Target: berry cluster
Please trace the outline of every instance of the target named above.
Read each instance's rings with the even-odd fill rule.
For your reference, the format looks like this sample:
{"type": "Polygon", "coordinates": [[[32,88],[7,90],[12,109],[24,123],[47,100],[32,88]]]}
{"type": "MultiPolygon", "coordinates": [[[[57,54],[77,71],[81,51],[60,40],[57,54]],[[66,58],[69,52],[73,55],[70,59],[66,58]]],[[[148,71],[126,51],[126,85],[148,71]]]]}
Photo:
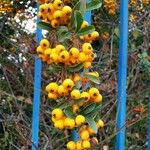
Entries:
{"type": "MultiPolygon", "coordinates": [[[[96,133],[93,130],[89,125],[84,125],[85,123],[85,117],[82,115],[77,115],[75,119],[69,118],[64,114],[62,109],[58,108],[57,108],[52,111],[52,120],[54,124],[54,127],[58,129],[72,129],[76,127],[79,127],[78,132],[79,132],[80,140],[76,142],[72,141],[69,141],[67,144],[67,149],[72,150],[78,150],[89,149],[90,147],[95,145],[98,144],[98,140],[95,136],[96,133]]],[[[102,128],[104,127],[104,123],[100,118],[97,123],[97,128],[102,128]]]]}
{"type": "MultiPolygon", "coordinates": [[[[77,36],[75,32],[74,33],[74,28],[70,29],[71,24],[70,21],[72,15],[74,13],[72,7],[65,5],[70,3],[70,0],[39,0],[40,6],[40,10],[37,16],[43,21],[50,24],[54,30],[52,31],[57,32],[58,26],[64,25],[68,27],[69,33],[71,30],[71,40],[67,43],[61,44],[54,38],[55,44],[46,39],[42,39],[39,45],[36,50],[40,58],[45,62],[53,67],[57,66],[62,67],[62,74],[60,82],[52,82],[47,85],[45,89],[48,95],[48,98],[64,105],[67,105],[64,107],[56,106],[52,111],[52,121],[55,128],[61,130],[67,130],[76,129],[79,134],[79,139],[77,142],[69,141],[67,144],[67,149],[72,150],[86,150],[93,146],[93,140],[95,145],[99,143],[96,137],[97,129],[104,127],[104,122],[101,120],[96,118],[99,109],[100,103],[102,100],[102,96],[98,89],[89,83],[94,82],[87,77],[91,76],[95,79],[99,79],[99,74],[96,72],[91,72],[87,71],[92,67],[92,62],[95,56],[93,48],[91,44],[94,41],[99,39],[99,34],[97,31],[89,32],[86,34],[80,34],[84,36],[77,36]],[[94,127],[88,122],[88,115],[83,112],[88,110],[85,108],[92,107],[90,113],[95,114],[94,116],[89,118],[94,123],[94,127]],[[69,69],[73,69],[73,72],[69,72],[69,69]],[[78,70],[77,67],[81,66],[82,68],[78,70]],[[94,108],[97,108],[96,114],[94,108]],[[88,87],[84,85],[89,84],[88,87]],[[69,112],[67,113],[68,108],[69,112]]],[[[90,25],[84,20],[81,25],[80,29],[84,29],[90,25]]]]}
{"type": "MultiPolygon", "coordinates": [[[[49,3],[53,0],[38,0],[38,2],[40,5],[45,3],[49,3]]],[[[63,0],[64,3],[70,4],[71,2],[71,0],[63,0]]]]}
{"type": "Polygon", "coordinates": [[[145,6],[146,5],[150,4],[150,0],[142,0],[142,2],[145,6]]]}
{"type": "MultiPolygon", "coordinates": [[[[99,39],[99,33],[97,31],[93,31],[92,33],[82,36],[80,36],[80,39],[84,41],[84,42],[93,43],[91,42],[95,41],[99,39]]],[[[87,21],[83,21],[82,26],[81,24],[81,29],[83,29],[89,26],[88,22],[87,21]]]]}
{"type": "Polygon", "coordinates": [[[73,47],[68,50],[62,45],[60,44],[58,45],[54,48],[50,48],[50,44],[48,40],[44,39],[40,41],[40,46],[38,46],[36,50],[39,55],[39,56],[42,60],[47,62],[49,64],[59,64],[57,63],[65,64],[65,66],[73,66],[79,64],[83,64],[86,69],[90,68],[91,66],[91,62],[93,61],[94,57],[93,49],[90,43],[83,43],[82,46],[81,50],[80,50],[75,47],[73,47]]]}
{"type": "Polygon", "coordinates": [[[137,20],[139,20],[139,18],[141,18],[147,9],[148,8],[147,5],[150,4],[150,0],[130,0],[129,3],[129,12],[130,10],[129,16],[129,20],[132,24],[136,24],[137,20]]]}
{"type": "Polygon", "coordinates": [[[70,21],[72,10],[73,9],[69,6],[64,6],[64,4],[62,0],[54,0],[54,1],[49,3],[45,3],[41,5],[40,6],[40,10],[38,14],[38,16],[39,18],[47,23],[51,24],[51,26],[55,28],[60,25],[67,25],[70,21]]]}
{"type": "Polygon", "coordinates": [[[133,23],[137,21],[138,17],[134,14],[130,14],[129,16],[129,20],[133,23]]]}
{"type": "MultiPolygon", "coordinates": [[[[61,85],[58,85],[58,84],[54,82],[50,83],[46,86],[46,92],[48,92],[48,96],[50,99],[57,100],[60,98],[65,97],[64,101],[65,100],[72,104],[72,111],[75,115],[75,118],[70,118],[66,116],[63,109],[57,108],[53,109],[52,114],[52,120],[54,124],[54,127],[61,130],[64,129],[71,129],[78,128],[78,132],[81,139],[77,142],[69,141],[67,144],[67,148],[70,150],[81,150],[90,148],[92,145],[92,141],[95,140],[98,145],[98,141],[96,137],[94,137],[96,134],[92,128],[88,125],[87,125],[85,117],[81,115],[79,109],[81,109],[86,106],[90,103],[100,103],[102,100],[102,95],[100,94],[98,89],[93,87],[88,90],[84,91],[81,92],[81,91],[75,88],[75,84],[74,81],[68,78],[63,81],[61,85]],[[83,101],[77,104],[76,102],[81,100],[82,99],[83,101]]],[[[101,128],[105,126],[102,120],[97,121],[97,128],[101,128]]],[[[88,74],[96,76],[100,75],[96,72],[92,72],[88,73],[88,74]]],[[[78,76],[81,81],[79,74],[75,74],[73,77],[78,76]]]]}
{"type": "Polygon", "coordinates": [[[74,85],[75,85],[73,81],[74,80],[72,80],[68,78],[69,79],[65,79],[61,85],[56,84],[58,83],[53,82],[49,83],[46,87],[46,92],[48,92],[48,97],[53,100],[58,100],[56,99],[66,96],[64,97],[68,96],[71,102],[71,100],[80,100],[82,97],[84,100],[83,102],[82,105],[88,103],[93,102],[98,103],[102,101],[102,95],[100,94],[98,89],[96,88],[91,88],[87,91],[79,92],[81,91],[75,88],[73,90],[74,85]]]}
{"type": "Polygon", "coordinates": [[[115,0],[104,0],[103,3],[105,9],[108,13],[110,15],[115,15],[116,13],[117,5],[115,0]]]}
{"type": "Polygon", "coordinates": [[[129,4],[129,8],[131,6],[135,6],[137,2],[137,0],[130,0],[129,4]]]}
{"type": "MultiPolygon", "coordinates": [[[[81,127],[80,125],[79,132],[80,140],[76,142],[72,141],[69,141],[67,144],[67,148],[70,150],[83,150],[91,148],[93,146],[97,145],[99,142],[97,138],[96,139],[95,134],[96,134],[90,126],[86,125],[82,125],[81,127]]],[[[103,128],[104,126],[104,122],[101,120],[100,119],[97,123],[97,128],[103,128]]],[[[80,115],[78,117],[77,115],[79,123],[81,119],[82,121],[82,117],[83,117],[82,115],[80,119],[80,115]]]]}

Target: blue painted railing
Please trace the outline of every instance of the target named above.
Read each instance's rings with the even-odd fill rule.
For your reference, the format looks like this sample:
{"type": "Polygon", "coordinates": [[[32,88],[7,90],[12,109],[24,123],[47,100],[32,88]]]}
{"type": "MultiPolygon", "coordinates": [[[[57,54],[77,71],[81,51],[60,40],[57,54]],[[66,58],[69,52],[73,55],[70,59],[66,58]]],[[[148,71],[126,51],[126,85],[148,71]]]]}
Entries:
{"type": "Polygon", "coordinates": [[[118,90],[117,115],[117,122],[116,126],[117,130],[116,141],[116,150],[124,150],[125,148],[125,130],[126,112],[126,88],[127,70],[127,63],[128,45],[128,0],[121,0],[120,5],[120,37],[119,54],[119,61],[118,78],[118,90]]]}
{"type": "MultiPolygon", "coordinates": [[[[34,69],[35,67],[34,74],[34,91],[33,102],[33,106],[32,123],[32,150],[36,150],[38,149],[38,145],[39,129],[39,124],[40,120],[39,122],[40,114],[40,101],[41,85],[41,75],[42,67],[42,63],[38,56],[36,56],[35,59],[35,65],[34,69]]],[[[41,29],[37,27],[36,32],[36,41],[39,46],[39,44],[42,38],[42,33],[41,29]]],[[[39,10],[39,6],[37,6],[37,11],[39,10]]]]}

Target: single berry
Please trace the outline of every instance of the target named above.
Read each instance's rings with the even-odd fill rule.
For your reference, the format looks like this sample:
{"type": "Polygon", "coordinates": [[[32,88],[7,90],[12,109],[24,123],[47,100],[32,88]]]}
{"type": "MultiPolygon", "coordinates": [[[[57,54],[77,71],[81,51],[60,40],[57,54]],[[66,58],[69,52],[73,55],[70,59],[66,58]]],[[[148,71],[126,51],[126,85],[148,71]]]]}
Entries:
{"type": "Polygon", "coordinates": [[[88,131],[87,130],[83,130],[80,134],[80,136],[82,139],[83,140],[88,140],[90,136],[88,131]]]}
{"type": "Polygon", "coordinates": [[[61,84],[58,88],[58,93],[60,96],[64,96],[67,95],[68,92],[61,84]]]}
{"type": "Polygon", "coordinates": [[[74,82],[70,79],[65,79],[62,84],[65,89],[70,90],[74,87],[74,82]]]}
{"type": "Polygon", "coordinates": [[[78,49],[73,47],[73,49],[72,47],[69,51],[70,56],[73,58],[78,58],[79,54],[79,50],[78,49]]]}
{"type": "Polygon", "coordinates": [[[90,88],[89,91],[90,96],[92,99],[96,98],[99,94],[99,90],[96,88],[90,88]]]}
{"type": "Polygon", "coordinates": [[[74,89],[71,93],[71,97],[74,99],[80,99],[81,95],[80,91],[76,89],[74,89]]]}
{"type": "Polygon", "coordinates": [[[87,149],[91,147],[91,145],[89,141],[88,140],[84,140],[82,143],[83,148],[87,149]]]}
{"type": "Polygon", "coordinates": [[[64,126],[69,129],[73,129],[75,127],[75,123],[74,119],[68,118],[67,117],[64,121],[64,126]]]}
{"type": "Polygon", "coordinates": [[[81,115],[78,115],[75,119],[76,125],[78,126],[82,125],[85,121],[85,117],[81,115]]]}
{"type": "Polygon", "coordinates": [[[82,46],[82,51],[86,54],[91,54],[93,51],[93,49],[90,43],[84,43],[82,46]]]}
{"type": "Polygon", "coordinates": [[[58,54],[66,49],[65,48],[63,45],[60,44],[56,46],[56,53],[58,54]]]}
{"type": "Polygon", "coordinates": [[[54,82],[52,82],[47,85],[45,90],[47,91],[45,92],[56,93],[57,93],[58,88],[58,84],[54,82]]]}
{"type": "Polygon", "coordinates": [[[70,150],[75,150],[76,149],[76,145],[74,141],[69,141],[67,144],[67,149],[70,150]]]}
{"type": "Polygon", "coordinates": [[[81,94],[81,98],[85,98],[83,99],[88,100],[90,99],[90,96],[88,92],[82,92],[81,94]]]}
{"type": "Polygon", "coordinates": [[[42,39],[40,42],[40,47],[41,45],[42,49],[46,49],[49,48],[49,44],[50,45],[48,40],[46,39],[42,39]]]}
{"type": "Polygon", "coordinates": [[[64,121],[62,120],[57,120],[56,122],[55,120],[54,127],[60,129],[64,129],[64,121]]]}
{"type": "Polygon", "coordinates": [[[100,119],[97,123],[97,127],[99,128],[103,128],[104,126],[104,122],[100,119]]]}
{"type": "Polygon", "coordinates": [[[56,119],[57,120],[58,120],[62,119],[64,115],[63,111],[59,108],[57,108],[53,110],[52,113],[52,117],[56,119]]]}
{"type": "Polygon", "coordinates": [[[56,100],[58,98],[57,94],[53,93],[48,93],[48,98],[51,99],[56,100]]]}

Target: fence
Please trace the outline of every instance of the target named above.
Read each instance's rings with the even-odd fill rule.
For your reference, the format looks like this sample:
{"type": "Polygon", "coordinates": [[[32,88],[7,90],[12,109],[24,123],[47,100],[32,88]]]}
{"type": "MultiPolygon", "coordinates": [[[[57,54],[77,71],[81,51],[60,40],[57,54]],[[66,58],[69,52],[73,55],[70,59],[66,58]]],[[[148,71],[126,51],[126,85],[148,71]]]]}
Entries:
{"type": "MultiPolygon", "coordinates": [[[[117,107],[117,112],[116,129],[117,133],[116,138],[116,150],[124,150],[125,148],[125,131],[126,111],[126,88],[127,68],[127,64],[128,44],[128,0],[121,0],[120,5],[120,35],[119,54],[119,59],[118,78],[118,88],[117,107]]],[[[41,80],[42,64],[41,60],[37,57],[35,57],[35,65],[34,84],[34,90],[33,109],[33,114],[32,119],[33,117],[32,124],[32,142],[33,142],[32,146],[32,150],[34,150],[38,149],[38,142],[39,126],[40,106],[40,98],[41,80]]],[[[36,36],[36,40],[38,44],[42,38],[42,31],[37,26],[36,36]]],[[[91,12],[87,12],[85,15],[85,20],[89,22],[90,25],[91,21],[91,12]]],[[[73,140],[77,140],[78,135],[76,131],[73,131],[73,140]]],[[[148,150],[150,150],[150,138],[148,138],[148,150]]],[[[148,126],[150,127],[150,121],[149,119],[149,124],[148,126]]],[[[149,134],[150,132],[150,128],[149,128],[148,132],[149,134]]]]}

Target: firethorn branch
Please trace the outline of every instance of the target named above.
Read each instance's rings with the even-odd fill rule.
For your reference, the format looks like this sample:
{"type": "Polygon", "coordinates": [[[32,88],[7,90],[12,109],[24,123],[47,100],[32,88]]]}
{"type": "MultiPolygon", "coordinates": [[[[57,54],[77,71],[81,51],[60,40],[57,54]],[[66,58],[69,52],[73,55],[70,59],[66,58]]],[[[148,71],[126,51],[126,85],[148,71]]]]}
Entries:
{"type": "MultiPolygon", "coordinates": [[[[43,62],[45,62],[53,67],[58,66],[63,69],[57,70],[61,73],[62,83],[52,82],[47,85],[45,89],[48,95],[48,99],[52,100],[59,104],[61,98],[61,103],[63,100],[63,105],[58,106],[52,110],[52,121],[56,129],[63,130],[71,130],[76,128],[79,134],[79,138],[78,141],[69,141],[67,144],[67,149],[72,150],[76,149],[80,150],[84,149],[88,149],[92,146],[98,144],[98,141],[96,137],[97,130],[104,127],[104,123],[97,115],[98,110],[99,112],[99,107],[102,100],[102,96],[98,89],[95,86],[100,83],[98,79],[99,75],[98,72],[89,72],[89,70],[92,66],[92,62],[95,58],[93,46],[90,44],[94,41],[99,39],[99,33],[95,30],[94,26],[89,26],[88,22],[84,21],[82,11],[74,9],[80,4],[78,2],[72,10],[72,5],[66,5],[66,1],[58,0],[52,1],[40,1],[40,6],[38,16],[42,21],[40,24],[50,30],[55,34],[56,32],[58,39],[59,43],[55,45],[52,44],[54,39],[51,38],[51,42],[47,39],[42,39],[39,44],[36,51],[43,62]],[[89,85],[92,81],[94,83],[94,87],[90,86],[85,86],[88,81],[89,85]],[[74,29],[72,36],[68,28],[74,29]],[[64,73],[63,68],[66,71],[65,75],[66,79],[64,79],[64,73]],[[61,35],[65,38],[59,41],[61,35]],[[67,44],[62,44],[62,41],[66,42],[67,44]],[[67,39],[70,37],[71,41],[67,39]],[[62,35],[63,32],[66,36],[62,35]],[[68,36],[68,38],[65,37],[68,36]]],[[[85,5],[85,3],[81,2],[80,5],[85,5]]]]}

